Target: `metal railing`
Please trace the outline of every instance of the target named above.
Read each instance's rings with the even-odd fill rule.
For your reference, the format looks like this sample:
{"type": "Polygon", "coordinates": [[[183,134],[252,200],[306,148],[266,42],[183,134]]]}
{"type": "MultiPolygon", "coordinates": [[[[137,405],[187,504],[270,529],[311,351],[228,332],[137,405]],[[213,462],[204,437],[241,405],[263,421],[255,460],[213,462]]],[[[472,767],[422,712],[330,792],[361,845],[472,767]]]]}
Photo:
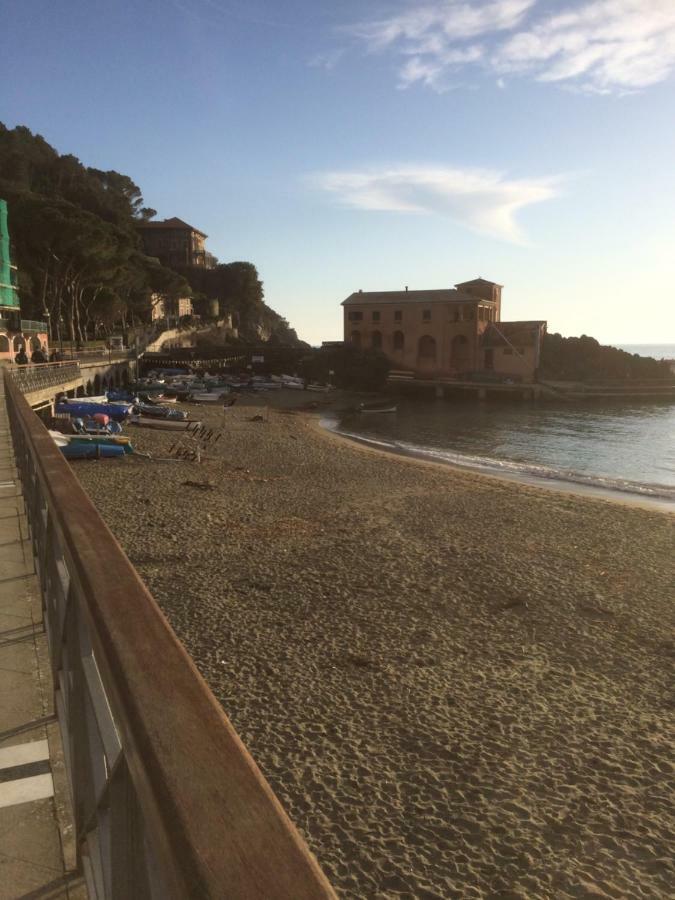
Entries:
{"type": "Polygon", "coordinates": [[[43,333],[48,333],[48,325],[45,321],[27,320],[21,319],[21,328],[23,332],[28,331],[33,331],[43,333]]]}
{"type": "Polygon", "coordinates": [[[68,361],[54,363],[21,365],[13,364],[5,369],[22,393],[27,394],[52,388],[56,389],[64,385],[81,379],[80,363],[76,361],[68,361]]]}
{"type": "Polygon", "coordinates": [[[11,377],[5,376],[6,397],[18,467],[20,471],[43,602],[55,691],[55,704],[62,733],[73,804],[78,858],[91,896],[101,900],[135,898],[234,898],[240,900],[335,898],[332,889],[155,602],[11,377]]]}

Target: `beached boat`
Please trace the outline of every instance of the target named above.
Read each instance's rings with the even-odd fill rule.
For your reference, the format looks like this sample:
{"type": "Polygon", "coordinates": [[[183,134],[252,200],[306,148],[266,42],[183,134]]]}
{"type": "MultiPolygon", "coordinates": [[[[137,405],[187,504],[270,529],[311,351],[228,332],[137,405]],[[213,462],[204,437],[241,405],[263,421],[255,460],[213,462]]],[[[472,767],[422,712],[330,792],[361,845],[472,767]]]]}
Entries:
{"type": "Polygon", "coordinates": [[[66,444],[64,443],[109,446],[121,446],[125,453],[129,454],[133,453],[133,447],[128,436],[116,435],[65,434],[50,430],[50,434],[60,448],[66,444]]]}
{"type": "Polygon", "coordinates": [[[55,413],[58,415],[68,415],[72,417],[89,417],[99,414],[104,414],[117,421],[124,420],[129,414],[132,407],[130,404],[120,404],[97,402],[90,402],[83,399],[69,400],[60,402],[55,405],[55,413]]]}
{"type": "Polygon", "coordinates": [[[133,416],[129,419],[129,423],[136,426],[160,430],[187,431],[201,427],[201,421],[169,419],[140,416],[133,416]]]}
{"type": "Polygon", "coordinates": [[[68,459],[93,459],[122,457],[125,453],[125,446],[118,444],[112,444],[93,442],[74,442],[70,440],[68,436],[59,434],[52,437],[61,453],[68,459]]]}
{"type": "Polygon", "coordinates": [[[229,389],[227,390],[220,389],[219,391],[210,392],[190,393],[190,401],[198,403],[210,403],[214,404],[223,403],[229,393],[229,389]]]}
{"type": "Polygon", "coordinates": [[[133,407],[133,414],[151,418],[174,420],[188,420],[188,413],[182,410],[154,404],[145,404],[139,403],[133,407]]]}

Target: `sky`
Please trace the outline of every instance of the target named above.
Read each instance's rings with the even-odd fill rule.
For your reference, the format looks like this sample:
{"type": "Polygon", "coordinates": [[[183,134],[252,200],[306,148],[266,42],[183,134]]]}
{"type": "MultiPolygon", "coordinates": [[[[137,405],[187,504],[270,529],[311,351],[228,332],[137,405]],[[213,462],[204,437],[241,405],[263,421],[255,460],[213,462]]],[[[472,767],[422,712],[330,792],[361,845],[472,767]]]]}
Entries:
{"type": "Polygon", "coordinates": [[[258,267],[267,302],[311,343],[342,338],[341,301],[355,290],[441,289],[480,276],[503,284],[503,319],[547,319],[549,331],[568,335],[591,334],[604,343],[675,343],[675,0],[358,0],[58,0],[10,0],[3,17],[4,82],[0,96],[0,118],[9,128],[21,123],[87,165],[129,174],[160,218],[178,216],[209,235],[207,246],[221,261],[248,260],[258,267]]]}

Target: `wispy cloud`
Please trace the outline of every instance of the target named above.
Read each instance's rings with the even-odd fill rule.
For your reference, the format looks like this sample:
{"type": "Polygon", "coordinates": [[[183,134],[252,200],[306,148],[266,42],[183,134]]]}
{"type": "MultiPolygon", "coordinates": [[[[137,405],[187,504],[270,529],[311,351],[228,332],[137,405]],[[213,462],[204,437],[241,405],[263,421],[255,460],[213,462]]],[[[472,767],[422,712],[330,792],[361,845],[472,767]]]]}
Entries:
{"type": "Polygon", "coordinates": [[[399,166],[376,170],[338,171],[314,174],[310,179],[314,186],[335,195],[342,204],[359,209],[442,215],[474,231],[516,243],[524,243],[525,239],[516,221],[516,214],[524,207],[554,198],[560,193],[561,176],[510,180],[499,172],[489,170],[412,166],[399,166]]]}
{"type": "Polygon", "coordinates": [[[349,29],[352,35],[372,52],[391,52],[399,56],[399,87],[406,88],[418,82],[441,92],[452,86],[459,71],[471,65],[493,75],[513,74],[532,77],[539,81],[560,83],[594,93],[623,93],[643,89],[666,79],[675,70],[675,0],[587,0],[583,2],[563,1],[554,15],[549,12],[551,5],[532,0],[436,0],[422,5],[409,3],[403,11],[389,18],[358,24],[349,29]]]}

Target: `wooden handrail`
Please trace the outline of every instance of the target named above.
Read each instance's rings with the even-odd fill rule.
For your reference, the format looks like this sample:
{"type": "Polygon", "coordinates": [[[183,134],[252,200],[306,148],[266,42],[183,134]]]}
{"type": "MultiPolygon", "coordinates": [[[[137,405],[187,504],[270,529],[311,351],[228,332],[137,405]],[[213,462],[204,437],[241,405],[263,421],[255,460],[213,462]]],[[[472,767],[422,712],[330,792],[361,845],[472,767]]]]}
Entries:
{"type": "Polygon", "coordinates": [[[7,402],[31,454],[58,532],[66,565],[79,601],[85,603],[94,653],[150,840],[171,893],[178,898],[246,898],[304,900],[335,897],[332,888],[158,606],[44,428],[10,377],[5,378],[7,402]]]}

